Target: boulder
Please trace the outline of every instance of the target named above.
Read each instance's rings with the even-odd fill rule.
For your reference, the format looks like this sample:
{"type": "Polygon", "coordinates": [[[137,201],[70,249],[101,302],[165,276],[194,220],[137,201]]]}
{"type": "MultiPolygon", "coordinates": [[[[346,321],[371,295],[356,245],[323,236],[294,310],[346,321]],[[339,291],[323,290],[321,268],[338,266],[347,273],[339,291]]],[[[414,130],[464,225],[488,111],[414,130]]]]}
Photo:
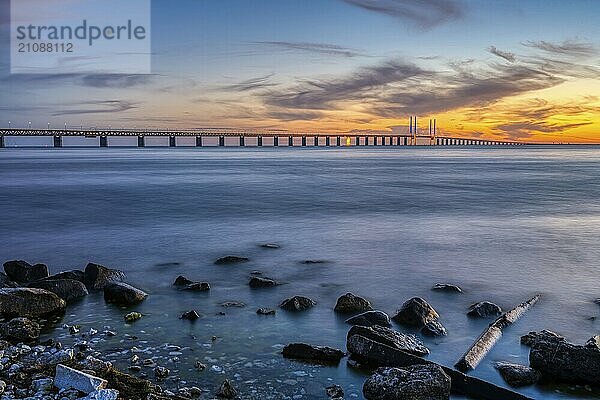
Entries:
{"type": "Polygon", "coordinates": [[[436,283],[432,288],[432,290],[436,291],[440,291],[454,293],[463,293],[463,290],[459,287],[455,285],[451,284],[441,283],[436,283]]]}
{"type": "Polygon", "coordinates": [[[85,397],[79,400],[118,400],[119,398],[119,391],[118,391],[114,389],[102,389],[92,392],[85,397]]]}
{"type": "Polygon", "coordinates": [[[445,327],[438,321],[431,321],[426,324],[423,327],[420,331],[422,335],[432,337],[445,336],[447,335],[447,331],[445,327]]]}
{"type": "Polygon", "coordinates": [[[392,318],[395,321],[401,324],[414,327],[420,328],[427,324],[428,322],[437,320],[439,318],[439,314],[435,310],[427,301],[419,297],[413,297],[405,302],[392,318]]]}
{"type": "Polygon", "coordinates": [[[183,313],[180,317],[180,319],[184,319],[194,321],[200,318],[200,314],[199,314],[194,310],[190,310],[190,311],[183,313]]]}
{"type": "Polygon", "coordinates": [[[233,264],[246,262],[249,261],[249,258],[245,257],[236,256],[230,255],[219,258],[213,264],[220,265],[233,264]]]}
{"type": "Polygon", "coordinates": [[[249,286],[252,288],[263,288],[274,287],[278,285],[278,284],[274,279],[266,277],[252,276],[249,282],[249,286]]]}
{"type": "Polygon", "coordinates": [[[189,284],[182,287],[181,288],[182,290],[187,291],[205,292],[210,290],[210,286],[208,282],[193,282],[189,284]]]}
{"type": "Polygon", "coordinates": [[[543,330],[538,332],[532,331],[527,334],[522,336],[520,340],[522,344],[531,347],[536,341],[543,340],[550,341],[563,339],[562,336],[554,332],[546,330],[543,330]]]}
{"type": "Polygon", "coordinates": [[[386,327],[378,326],[367,327],[363,326],[353,326],[349,331],[347,335],[347,339],[354,335],[359,335],[367,338],[379,343],[384,344],[393,348],[398,349],[417,356],[423,356],[429,354],[429,350],[416,336],[402,333],[386,327]]]}
{"type": "Polygon", "coordinates": [[[125,278],[124,272],[116,269],[111,269],[101,265],[93,263],[89,263],[86,267],[84,273],[84,282],[88,288],[95,290],[103,290],[106,285],[115,282],[122,282],[125,278]]]}
{"type": "Polygon", "coordinates": [[[46,290],[34,288],[5,288],[0,290],[0,313],[9,316],[36,318],[44,315],[62,312],[66,307],[66,302],[55,294],[46,290]]]}
{"type": "Polygon", "coordinates": [[[484,318],[492,316],[499,316],[502,312],[501,308],[497,305],[493,303],[486,301],[482,301],[484,302],[480,302],[470,305],[467,314],[468,316],[478,318],[484,318]]]}
{"type": "Polygon", "coordinates": [[[295,296],[286,299],[280,304],[280,308],[281,308],[287,311],[303,311],[311,308],[316,305],[316,302],[311,299],[307,297],[301,296],[295,296]]]}
{"type": "Polygon", "coordinates": [[[70,279],[59,279],[55,280],[49,279],[34,281],[28,285],[30,287],[43,289],[54,293],[67,302],[69,302],[88,295],[88,291],[85,285],[81,281],[70,279]]]}
{"type": "Polygon", "coordinates": [[[110,283],[104,286],[104,298],[106,302],[127,305],[134,305],[144,300],[148,295],[143,291],[123,282],[113,282],[115,283],[110,283]]]}
{"type": "Polygon", "coordinates": [[[345,354],[342,350],[337,349],[325,346],[318,346],[302,343],[290,343],[284,347],[282,351],[283,357],[287,358],[303,360],[318,363],[333,364],[337,364],[345,354]]]}
{"type": "Polygon", "coordinates": [[[84,271],[78,270],[69,270],[71,271],[66,271],[60,272],[56,274],[51,275],[46,279],[55,280],[66,279],[70,279],[78,281],[83,283],[84,281],[84,271]]]}
{"type": "Polygon", "coordinates": [[[345,322],[349,324],[363,326],[380,326],[387,327],[391,326],[390,318],[387,314],[381,311],[376,310],[374,311],[368,311],[357,315],[347,319],[345,322]]]}
{"type": "Polygon", "coordinates": [[[193,283],[195,282],[191,280],[184,276],[180,275],[175,280],[173,284],[175,286],[185,286],[193,283]]]}
{"type": "Polygon", "coordinates": [[[371,303],[367,300],[359,296],[357,296],[351,293],[346,293],[338,298],[334,310],[336,312],[345,314],[360,313],[373,310],[371,303]]]}
{"type": "Polygon", "coordinates": [[[230,399],[234,399],[238,397],[238,393],[234,386],[233,385],[230,380],[226,379],[225,380],[221,385],[220,385],[215,394],[218,398],[230,399]]]}
{"type": "Polygon", "coordinates": [[[497,362],[495,367],[508,385],[515,387],[520,387],[532,385],[537,383],[541,377],[540,372],[530,367],[522,365],[505,362],[497,362]]]}
{"type": "Polygon", "coordinates": [[[107,385],[107,381],[103,379],[74,369],[61,364],[57,364],[54,380],[54,385],[59,389],[65,390],[68,389],[75,389],[86,394],[93,392],[100,389],[104,389],[107,385]]]}
{"type": "Polygon", "coordinates": [[[326,393],[329,398],[333,400],[343,400],[344,398],[344,393],[343,389],[340,385],[335,384],[328,386],[326,389],[326,393]]]}
{"type": "Polygon", "coordinates": [[[20,283],[26,283],[35,280],[45,278],[49,276],[48,267],[44,264],[38,264],[32,265],[22,260],[11,260],[13,261],[8,261],[3,264],[6,275],[13,281],[20,283]]]}
{"type": "Polygon", "coordinates": [[[276,310],[275,309],[267,308],[260,308],[258,309],[257,309],[256,313],[260,315],[274,315],[276,314],[276,310]]]}
{"type": "Polygon", "coordinates": [[[3,288],[11,288],[18,287],[18,285],[17,283],[12,281],[5,273],[0,272],[0,289],[3,288]]]}
{"type": "Polygon", "coordinates": [[[443,370],[442,368],[436,365],[415,365],[402,368],[385,367],[377,369],[375,373],[367,379],[363,387],[363,395],[368,400],[446,400],[450,398],[451,379],[443,370]]]}
{"type": "Polygon", "coordinates": [[[7,322],[0,325],[0,334],[3,339],[13,342],[20,342],[27,343],[36,341],[39,337],[40,333],[40,327],[38,323],[25,318],[20,317],[18,318],[14,318],[7,322]]]}

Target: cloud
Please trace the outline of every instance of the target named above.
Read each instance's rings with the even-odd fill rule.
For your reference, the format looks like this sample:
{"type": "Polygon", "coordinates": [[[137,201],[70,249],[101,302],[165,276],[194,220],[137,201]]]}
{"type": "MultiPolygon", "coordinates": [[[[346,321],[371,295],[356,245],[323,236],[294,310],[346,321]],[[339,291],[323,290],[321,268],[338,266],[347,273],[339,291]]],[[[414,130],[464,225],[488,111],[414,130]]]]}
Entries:
{"type": "Polygon", "coordinates": [[[72,108],[58,111],[51,114],[53,116],[87,114],[115,113],[122,112],[137,108],[137,106],[132,102],[124,100],[104,100],[100,101],[89,101],[76,104],[78,108],[72,108]]]}
{"type": "Polygon", "coordinates": [[[319,112],[311,111],[288,111],[276,110],[268,113],[268,117],[274,118],[281,121],[297,121],[316,120],[321,118],[323,114],[319,112]]]}
{"type": "Polygon", "coordinates": [[[502,58],[509,62],[514,63],[516,62],[516,57],[514,53],[497,49],[495,46],[491,46],[487,49],[490,53],[502,58]]]}
{"type": "Polygon", "coordinates": [[[98,88],[128,88],[136,86],[146,85],[152,79],[153,75],[137,74],[89,74],[87,75],[83,75],[81,79],[83,86],[98,88]]]}
{"type": "Polygon", "coordinates": [[[422,28],[431,28],[442,24],[448,21],[458,19],[462,17],[464,13],[463,5],[457,1],[453,0],[350,0],[342,0],[345,2],[373,12],[384,14],[413,24],[422,28]]]}
{"type": "Polygon", "coordinates": [[[266,88],[276,86],[277,84],[269,81],[274,74],[271,73],[267,75],[253,78],[240,82],[234,84],[221,87],[221,89],[228,91],[232,91],[243,92],[266,88]]]}
{"type": "Polygon", "coordinates": [[[251,43],[264,46],[274,47],[285,50],[307,52],[322,55],[345,57],[352,57],[363,56],[364,54],[354,49],[332,44],[322,43],[301,42],[281,41],[260,41],[251,43]]]}
{"type": "Polygon", "coordinates": [[[580,57],[586,57],[598,54],[598,49],[593,46],[592,44],[575,40],[566,40],[561,43],[555,43],[544,41],[527,41],[522,43],[525,47],[535,48],[556,55],[562,55],[580,57]]]}
{"type": "Polygon", "coordinates": [[[0,81],[9,83],[26,84],[34,85],[36,88],[42,86],[49,86],[69,84],[80,86],[96,88],[129,88],[137,86],[141,86],[149,84],[156,75],[134,74],[90,74],[66,73],[64,74],[10,74],[3,77],[0,81]]]}

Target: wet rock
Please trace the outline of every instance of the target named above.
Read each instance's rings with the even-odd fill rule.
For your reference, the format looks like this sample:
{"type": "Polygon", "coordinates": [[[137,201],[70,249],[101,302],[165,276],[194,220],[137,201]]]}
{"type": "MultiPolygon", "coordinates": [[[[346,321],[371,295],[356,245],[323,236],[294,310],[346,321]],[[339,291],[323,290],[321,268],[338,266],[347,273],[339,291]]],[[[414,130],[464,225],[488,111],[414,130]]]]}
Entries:
{"type": "Polygon", "coordinates": [[[30,387],[31,390],[38,395],[42,396],[45,394],[47,394],[52,390],[53,386],[53,379],[51,378],[41,378],[32,381],[30,387]]]}
{"type": "Polygon", "coordinates": [[[380,368],[364,383],[363,390],[364,397],[368,400],[449,400],[451,383],[450,377],[438,365],[416,365],[403,368],[380,368]]]}
{"type": "Polygon", "coordinates": [[[12,260],[4,263],[4,270],[9,279],[18,283],[26,283],[35,280],[45,278],[49,276],[48,267],[44,264],[38,264],[32,265],[22,260],[12,260]]]}
{"type": "Polygon", "coordinates": [[[508,385],[515,387],[520,387],[532,385],[538,382],[541,377],[540,372],[530,367],[522,365],[505,362],[498,362],[495,367],[508,385]]]}
{"type": "Polygon", "coordinates": [[[104,286],[104,298],[106,302],[127,305],[134,305],[144,300],[148,295],[143,291],[123,282],[113,282],[104,286]]]}
{"type": "Polygon", "coordinates": [[[368,311],[357,315],[347,319],[345,322],[352,325],[367,326],[380,326],[387,327],[391,326],[390,318],[387,314],[381,311],[376,310],[374,311],[368,311]]]}
{"type": "Polygon", "coordinates": [[[468,316],[478,318],[484,318],[492,316],[499,316],[502,312],[501,308],[497,305],[487,301],[480,302],[470,305],[467,314],[468,316]]]}
{"type": "Polygon", "coordinates": [[[200,314],[199,314],[194,310],[190,310],[190,311],[183,313],[180,317],[180,319],[184,319],[194,321],[200,318],[200,314]]]}
{"type": "Polygon", "coordinates": [[[279,245],[272,243],[263,243],[265,244],[261,244],[260,247],[268,249],[279,249],[280,247],[279,245]]]}
{"type": "Polygon", "coordinates": [[[278,284],[274,279],[266,277],[262,277],[252,276],[249,282],[249,286],[252,288],[265,288],[277,286],[278,284]]]}
{"type": "Polygon", "coordinates": [[[222,257],[218,259],[213,264],[220,265],[233,264],[246,262],[250,260],[248,259],[250,258],[237,256],[229,255],[228,256],[222,257]]]}
{"type": "Polygon", "coordinates": [[[11,288],[18,287],[18,285],[17,283],[12,281],[5,273],[0,272],[0,289],[3,288],[11,288]]]}
{"type": "Polygon", "coordinates": [[[103,290],[106,285],[116,282],[122,282],[125,278],[124,272],[116,269],[111,269],[101,265],[93,263],[89,263],[86,267],[84,273],[84,282],[88,288],[95,290],[103,290]]]}
{"type": "Polygon", "coordinates": [[[51,275],[47,278],[45,279],[54,280],[70,279],[75,280],[84,283],[84,271],[80,270],[69,270],[71,271],[66,271],[60,272],[56,274],[51,275]]]}
{"type": "Polygon", "coordinates": [[[114,389],[102,389],[92,392],[85,397],[79,400],[115,400],[119,399],[119,391],[118,391],[114,389]]]}
{"type": "Polygon", "coordinates": [[[215,395],[219,398],[230,399],[234,399],[238,397],[238,393],[234,386],[233,385],[230,380],[226,379],[219,387],[216,392],[215,395]]]}
{"type": "Polygon", "coordinates": [[[165,379],[169,376],[170,372],[171,371],[167,368],[162,366],[158,366],[154,368],[154,374],[157,379],[165,379]]]}
{"type": "Polygon", "coordinates": [[[451,284],[441,283],[436,283],[432,288],[432,290],[437,291],[449,292],[456,293],[463,293],[463,290],[459,287],[455,285],[451,284]]]}
{"type": "Polygon", "coordinates": [[[429,354],[429,350],[416,336],[402,333],[386,327],[378,326],[367,327],[363,326],[354,326],[348,331],[347,338],[357,335],[365,337],[374,341],[417,356],[423,356],[429,354]]]}
{"type": "Polygon", "coordinates": [[[54,293],[67,302],[69,302],[88,295],[88,291],[84,284],[78,280],[68,279],[59,279],[55,280],[47,279],[32,282],[27,286],[30,287],[43,289],[54,293]]]}
{"type": "Polygon", "coordinates": [[[233,307],[240,308],[246,307],[246,305],[244,302],[236,301],[228,301],[221,303],[221,306],[227,308],[233,307]]]}
{"type": "Polygon", "coordinates": [[[193,283],[186,285],[182,287],[182,290],[188,291],[203,292],[210,291],[210,286],[208,282],[193,282],[193,283]]]}
{"type": "Polygon", "coordinates": [[[435,310],[427,301],[419,297],[413,297],[405,302],[392,318],[395,321],[401,324],[418,328],[422,327],[431,321],[435,321],[439,318],[439,314],[435,310]]]}
{"type": "Polygon", "coordinates": [[[445,327],[438,321],[431,321],[426,324],[423,327],[420,332],[425,336],[434,337],[445,336],[447,335],[447,331],[445,327]]]}
{"type": "Polygon", "coordinates": [[[124,316],[125,321],[129,323],[136,321],[142,318],[143,315],[141,313],[137,312],[130,312],[124,316]]]}
{"type": "Polygon", "coordinates": [[[105,374],[113,369],[112,363],[105,361],[99,359],[92,356],[87,356],[86,358],[79,362],[79,364],[83,369],[87,370],[92,371],[99,374],[105,374]]]}
{"type": "Polygon", "coordinates": [[[600,351],[597,338],[592,338],[584,345],[578,345],[568,342],[565,338],[549,335],[544,338],[539,338],[534,342],[530,350],[529,358],[530,366],[535,369],[541,372],[543,377],[559,381],[566,382],[600,384],[600,351]]]}
{"type": "Polygon", "coordinates": [[[175,280],[173,284],[175,286],[185,286],[193,283],[195,282],[189,279],[184,276],[180,275],[175,280]]]}
{"type": "Polygon", "coordinates": [[[316,346],[304,343],[290,343],[283,348],[282,353],[285,358],[304,360],[317,363],[337,364],[345,354],[342,350],[337,349],[325,346],[316,346]]]}
{"type": "Polygon", "coordinates": [[[340,385],[335,384],[328,386],[326,389],[326,393],[329,398],[333,400],[343,400],[344,396],[344,392],[342,387],[340,385]]]}
{"type": "Polygon", "coordinates": [[[120,395],[123,399],[146,399],[150,394],[157,393],[159,389],[153,383],[146,379],[139,378],[129,374],[124,373],[113,368],[106,374],[101,377],[106,379],[110,388],[113,388],[119,391],[120,395]]]}
{"type": "Polygon", "coordinates": [[[94,376],[60,364],[57,364],[54,380],[54,385],[59,389],[75,389],[86,394],[88,394],[97,390],[105,388],[108,382],[106,380],[94,376]]]}
{"type": "Polygon", "coordinates": [[[13,316],[35,318],[49,314],[63,312],[66,306],[66,302],[53,293],[42,289],[32,288],[5,288],[0,290],[0,312],[7,316],[13,316]]]}
{"type": "Polygon", "coordinates": [[[549,341],[564,339],[562,336],[558,334],[547,330],[543,330],[538,332],[532,331],[525,335],[520,338],[521,344],[528,346],[532,346],[536,342],[540,340],[544,340],[549,341]]]}
{"type": "Polygon", "coordinates": [[[281,308],[287,311],[291,311],[295,312],[302,311],[309,309],[317,304],[311,299],[307,297],[301,296],[294,296],[286,299],[280,304],[280,308],[281,308]]]}
{"type": "Polygon", "coordinates": [[[276,314],[276,310],[275,309],[267,308],[260,308],[258,309],[257,309],[256,313],[260,315],[274,315],[276,314]]]}
{"type": "Polygon", "coordinates": [[[338,298],[334,310],[335,312],[347,314],[354,313],[360,313],[373,310],[371,303],[367,300],[359,296],[357,296],[351,293],[346,293],[338,298]]]}
{"type": "Polygon", "coordinates": [[[38,323],[30,320],[27,318],[13,318],[8,322],[0,325],[0,334],[3,339],[13,342],[19,342],[28,343],[36,341],[39,337],[40,333],[40,327],[38,323]]]}
{"type": "Polygon", "coordinates": [[[309,259],[301,262],[303,264],[308,264],[306,265],[315,264],[323,264],[329,262],[325,260],[315,260],[309,259]]]}

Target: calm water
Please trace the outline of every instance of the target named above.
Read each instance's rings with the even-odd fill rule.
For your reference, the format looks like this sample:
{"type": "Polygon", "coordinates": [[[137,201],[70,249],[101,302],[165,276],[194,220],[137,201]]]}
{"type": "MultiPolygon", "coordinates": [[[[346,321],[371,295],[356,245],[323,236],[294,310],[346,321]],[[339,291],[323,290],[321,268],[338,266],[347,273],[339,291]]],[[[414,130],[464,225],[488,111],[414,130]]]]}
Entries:
{"type": "MultiPolygon", "coordinates": [[[[430,358],[451,366],[490,322],[467,319],[464,312],[470,303],[489,299],[507,309],[540,291],[544,299],[507,333],[474,374],[503,385],[492,363],[499,360],[527,363],[528,349],[519,345],[519,336],[531,330],[552,329],[579,343],[598,333],[599,322],[587,319],[600,313],[593,300],[600,296],[598,280],[600,219],[600,147],[544,147],[511,149],[416,148],[304,149],[98,149],[0,150],[0,260],[19,258],[48,264],[52,271],[84,267],[89,260],[125,270],[129,281],[151,294],[147,301],[135,308],[146,316],[131,326],[123,323],[124,310],[106,304],[98,293],[70,307],[61,323],[80,323],[83,328],[109,326],[119,334],[98,344],[121,366],[127,365],[122,349],[152,347],[165,343],[184,347],[177,363],[165,360],[167,349],[148,350],[185,381],[210,389],[227,376],[250,398],[298,396],[321,399],[331,381],[342,385],[350,398],[362,398],[361,389],[365,376],[340,364],[338,368],[310,366],[283,360],[278,353],[283,344],[298,340],[344,348],[348,326],[331,311],[337,297],[348,290],[371,299],[375,307],[392,314],[409,296],[424,296],[438,311],[450,334],[445,339],[424,339],[432,351],[430,358]],[[254,313],[257,307],[276,307],[283,298],[296,294],[309,296],[319,303],[313,310],[295,316],[278,310],[277,317],[259,317],[254,313]],[[211,282],[210,294],[178,292],[170,285],[178,274],[211,282]],[[253,269],[286,283],[274,289],[250,290],[246,283],[253,269]],[[213,266],[215,258],[229,254],[249,256],[252,262],[235,266],[213,266]],[[429,291],[436,282],[458,283],[466,294],[453,295],[429,291]],[[192,308],[205,315],[194,324],[177,319],[180,314],[192,308]],[[248,303],[246,308],[227,309],[225,316],[215,315],[229,299],[248,303]],[[265,242],[279,243],[282,249],[268,250],[257,246],[265,242]],[[210,366],[200,374],[193,367],[195,359],[210,366]],[[302,265],[304,259],[329,260],[326,264],[302,265]],[[138,335],[139,340],[128,340],[124,334],[138,335]]],[[[534,398],[600,397],[588,392],[569,393],[569,388],[540,387],[521,390],[534,398]]]]}

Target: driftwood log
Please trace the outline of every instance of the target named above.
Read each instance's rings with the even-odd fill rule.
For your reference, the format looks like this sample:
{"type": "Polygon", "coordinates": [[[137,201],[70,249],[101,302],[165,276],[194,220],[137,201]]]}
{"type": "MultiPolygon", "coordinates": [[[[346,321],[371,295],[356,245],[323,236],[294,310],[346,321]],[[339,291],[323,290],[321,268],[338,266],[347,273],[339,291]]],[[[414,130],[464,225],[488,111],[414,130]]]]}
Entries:
{"type": "Polygon", "coordinates": [[[459,359],[455,366],[459,371],[466,372],[475,369],[482,360],[499,340],[502,336],[502,330],[515,322],[534,305],[538,302],[540,296],[539,294],[524,302],[516,307],[504,313],[488,326],[488,327],[479,337],[463,356],[459,359]]]}

